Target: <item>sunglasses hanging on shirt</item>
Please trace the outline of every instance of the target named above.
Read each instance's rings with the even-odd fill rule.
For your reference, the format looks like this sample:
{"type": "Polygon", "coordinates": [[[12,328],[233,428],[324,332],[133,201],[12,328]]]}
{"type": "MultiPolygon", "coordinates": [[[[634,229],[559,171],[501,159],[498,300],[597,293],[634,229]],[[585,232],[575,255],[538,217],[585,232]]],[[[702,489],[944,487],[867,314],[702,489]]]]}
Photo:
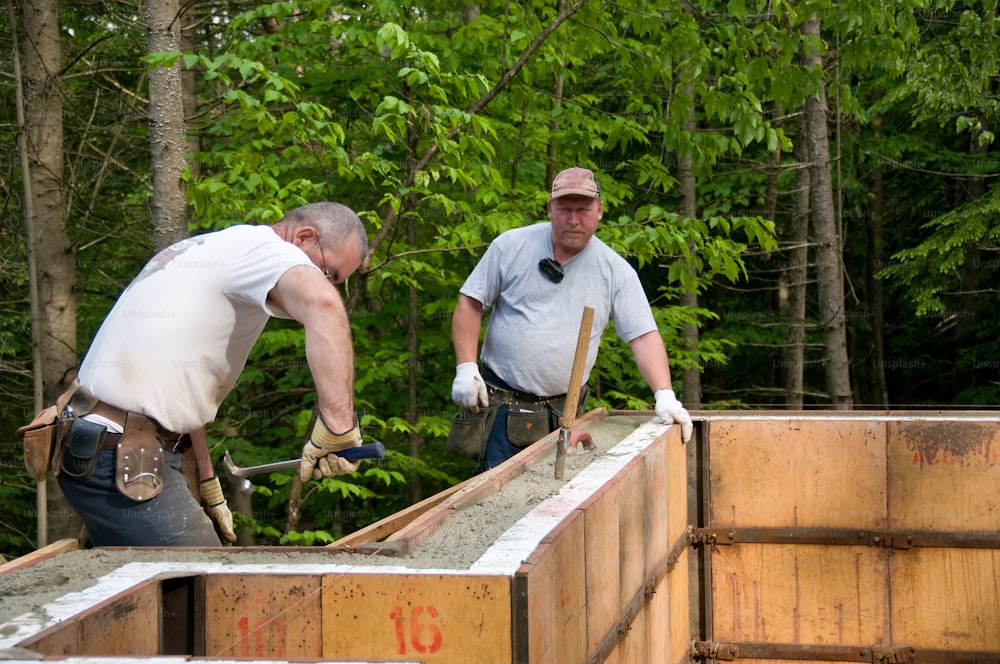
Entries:
{"type": "Polygon", "coordinates": [[[564,271],[560,263],[551,258],[546,257],[540,260],[538,266],[544,276],[554,283],[558,284],[564,279],[564,271]]]}

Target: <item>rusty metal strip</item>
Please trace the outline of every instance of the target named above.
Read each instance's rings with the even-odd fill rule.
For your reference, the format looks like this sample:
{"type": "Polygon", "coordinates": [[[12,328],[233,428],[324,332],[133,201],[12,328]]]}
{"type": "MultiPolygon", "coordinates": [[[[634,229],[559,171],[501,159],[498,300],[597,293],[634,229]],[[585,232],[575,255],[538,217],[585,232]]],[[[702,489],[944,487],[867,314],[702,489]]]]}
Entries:
{"type": "Polygon", "coordinates": [[[611,628],[591,655],[587,658],[587,664],[601,664],[610,656],[616,646],[628,633],[634,620],[644,609],[655,593],[656,589],[667,575],[675,568],[680,557],[689,546],[689,538],[686,533],[678,539],[666,556],[646,579],[643,585],[626,606],[616,624],[611,628]]]}
{"type": "Polygon", "coordinates": [[[1000,658],[1000,652],[917,649],[913,647],[784,644],[780,643],[753,643],[696,641],[691,644],[690,656],[695,660],[714,661],[734,661],[740,659],[776,659],[851,662],[870,662],[874,664],[918,664],[922,662],[932,662],[936,664],[968,664],[972,662],[992,662],[1000,658]]]}
{"type": "Polygon", "coordinates": [[[789,527],[785,528],[696,528],[691,530],[691,544],[726,545],[748,543],[841,545],[872,546],[902,550],[913,548],[967,548],[1000,549],[1000,532],[973,532],[909,531],[904,532],[851,529],[789,527]]]}

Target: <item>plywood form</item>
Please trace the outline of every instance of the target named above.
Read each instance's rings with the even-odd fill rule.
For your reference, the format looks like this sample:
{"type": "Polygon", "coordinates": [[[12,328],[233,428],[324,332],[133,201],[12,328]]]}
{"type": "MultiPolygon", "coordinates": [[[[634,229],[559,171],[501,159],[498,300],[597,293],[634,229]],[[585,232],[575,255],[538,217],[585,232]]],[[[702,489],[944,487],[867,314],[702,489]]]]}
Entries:
{"type": "Polygon", "coordinates": [[[891,552],[891,593],[893,610],[892,637],[894,642],[918,648],[1000,652],[1000,551],[993,549],[959,549],[930,548],[891,552]]]}
{"type": "Polygon", "coordinates": [[[471,657],[482,664],[511,662],[511,600],[509,579],[504,577],[434,574],[350,574],[324,578],[323,609],[323,659],[367,658],[375,655],[388,661],[417,660],[431,664],[444,663],[467,664],[471,657]]]}
{"type": "Polygon", "coordinates": [[[586,620],[587,602],[586,567],[583,563],[585,520],[581,511],[575,509],[546,537],[515,575],[526,578],[528,631],[527,646],[528,661],[534,663],[586,661],[586,620]]]}
{"type": "Polygon", "coordinates": [[[87,613],[58,624],[20,643],[20,647],[52,655],[94,655],[121,656],[130,655],[140,657],[157,655],[159,646],[158,613],[160,591],[158,582],[150,581],[102,602],[87,613]]]}
{"type": "Polygon", "coordinates": [[[806,527],[881,529],[886,525],[886,480],[885,427],[883,423],[860,420],[749,420],[715,421],[711,422],[710,483],[711,499],[710,526],[806,527]]]}
{"type": "Polygon", "coordinates": [[[808,545],[742,544],[717,547],[712,556],[713,594],[713,640],[729,642],[847,645],[889,643],[889,610],[886,561],[882,551],[866,547],[808,545]]]}
{"type": "Polygon", "coordinates": [[[944,422],[902,421],[888,423],[889,493],[889,527],[894,530],[971,531],[1000,531],[1000,429],[996,422],[944,422]]]}
{"type": "Polygon", "coordinates": [[[317,575],[254,575],[214,574],[205,579],[206,655],[210,657],[275,658],[317,658],[322,656],[321,577],[317,575]]]}
{"type": "MultiPolygon", "coordinates": [[[[600,646],[604,638],[616,625],[620,617],[622,608],[619,599],[621,583],[619,528],[621,482],[615,481],[582,506],[585,529],[585,536],[582,560],[578,564],[584,566],[586,582],[586,652],[592,653],[600,646]]],[[[610,664],[614,664],[615,660],[610,660],[610,664]]]]}
{"type": "MultiPolygon", "coordinates": [[[[654,621],[652,629],[665,629],[669,638],[665,657],[652,661],[674,662],[686,662],[690,643],[696,635],[692,633],[690,621],[691,605],[689,568],[691,549],[685,549],[681,551],[676,565],[657,589],[657,600],[666,604],[667,622],[654,621]]],[[[653,650],[653,656],[657,655],[659,651],[653,650]]]]}

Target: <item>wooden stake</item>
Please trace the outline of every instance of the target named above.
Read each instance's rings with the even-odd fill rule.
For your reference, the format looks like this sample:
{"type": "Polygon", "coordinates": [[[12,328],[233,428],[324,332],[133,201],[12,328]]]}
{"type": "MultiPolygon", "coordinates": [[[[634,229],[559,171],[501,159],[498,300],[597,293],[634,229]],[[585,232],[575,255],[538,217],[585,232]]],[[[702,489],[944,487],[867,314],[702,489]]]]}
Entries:
{"type": "Polygon", "coordinates": [[[582,381],[584,368],[588,350],[594,315],[594,307],[585,306],[583,310],[567,395],[563,412],[559,440],[557,444],[555,466],[555,479],[562,480],[564,476],[565,455],[570,441],[570,429],[575,421],[582,381]]]}

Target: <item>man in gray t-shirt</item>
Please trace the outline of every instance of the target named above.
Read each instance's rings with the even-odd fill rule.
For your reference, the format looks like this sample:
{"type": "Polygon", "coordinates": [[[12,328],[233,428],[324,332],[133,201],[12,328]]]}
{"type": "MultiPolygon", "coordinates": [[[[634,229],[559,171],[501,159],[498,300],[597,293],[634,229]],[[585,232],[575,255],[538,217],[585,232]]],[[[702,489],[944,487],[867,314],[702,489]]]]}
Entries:
{"type": "MultiPolygon", "coordinates": [[[[560,172],[554,180],[548,206],[550,222],[507,231],[494,240],[461,289],[452,324],[457,367],[452,394],[455,403],[473,411],[489,405],[489,391],[504,390],[523,406],[530,398],[546,404],[548,397],[561,397],[568,385],[583,308],[589,306],[595,311],[583,379],[585,385],[596,360],[602,333],[610,320],[614,321],[617,334],[631,346],[639,371],[654,392],[657,415],[667,422],[681,424],[684,441],[691,438],[692,420],[672,391],[668,357],[636,270],[594,235],[603,212],[598,183],[591,171],[575,167],[560,172]],[[491,309],[481,354],[482,373],[477,362],[478,343],[484,309],[491,309]]],[[[492,468],[521,450],[507,436],[507,405],[498,409],[482,461],[483,468],[492,468]]],[[[548,431],[538,431],[538,439],[559,425],[550,419],[548,431]]]]}

